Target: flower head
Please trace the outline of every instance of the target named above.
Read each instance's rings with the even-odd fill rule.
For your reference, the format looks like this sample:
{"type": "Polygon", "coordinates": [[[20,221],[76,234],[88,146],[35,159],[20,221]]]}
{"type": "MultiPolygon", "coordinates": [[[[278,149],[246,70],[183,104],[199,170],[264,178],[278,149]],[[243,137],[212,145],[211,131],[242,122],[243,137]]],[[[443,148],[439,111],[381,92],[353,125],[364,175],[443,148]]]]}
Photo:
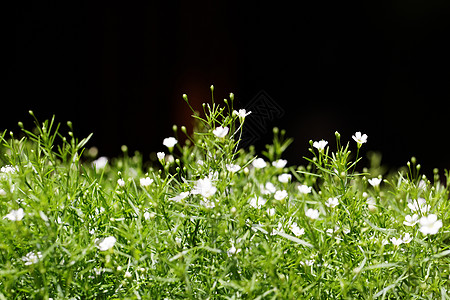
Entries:
{"type": "Polygon", "coordinates": [[[323,151],[324,149],[328,143],[327,141],[323,140],[319,141],[315,141],[313,144],[313,147],[317,148],[319,151],[323,151]]]}
{"type": "Polygon", "coordinates": [[[252,163],[253,167],[258,168],[256,169],[260,169],[266,167],[267,163],[265,162],[263,158],[256,158],[252,163]]]}
{"type": "Polygon", "coordinates": [[[193,194],[199,194],[206,198],[209,198],[214,195],[217,189],[216,188],[209,177],[205,177],[207,178],[197,180],[196,184],[191,192],[193,194]]]}
{"type": "Polygon", "coordinates": [[[409,226],[414,226],[418,221],[418,215],[416,214],[412,215],[414,216],[407,215],[405,216],[405,220],[403,222],[404,225],[409,226]]]}
{"type": "Polygon", "coordinates": [[[218,126],[220,127],[216,127],[213,131],[213,133],[216,137],[220,138],[224,138],[228,133],[230,128],[226,127],[218,126]]]}
{"type": "Polygon", "coordinates": [[[24,210],[21,208],[20,208],[16,210],[13,210],[8,214],[3,217],[3,219],[7,219],[13,221],[21,221],[25,215],[24,210]]]}
{"type": "Polygon", "coordinates": [[[332,208],[336,207],[339,203],[338,198],[328,198],[328,199],[325,203],[326,206],[332,208]]]}
{"type": "Polygon", "coordinates": [[[412,235],[411,237],[409,233],[405,233],[403,237],[402,238],[403,243],[410,243],[412,240],[412,235]]]}
{"type": "Polygon", "coordinates": [[[142,187],[146,187],[150,185],[152,183],[153,183],[154,180],[149,177],[144,177],[146,178],[140,178],[140,184],[142,187]]]}
{"type": "Polygon", "coordinates": [[[259,209],[267,202],[267,200],[263,198],[258,196],[259,197],[254,197],[249,200],[249,204],[253,207],[259,209]]]}
{"type": "Polygon", "coordinates": [[[125,181],[121,178],[117,180],[117,184],[121,187],[124,187],[125,185],[125,181]]]}
{"type": "Polygon", "coordinates": [[[305,232],[305,230],[304,229],[299,227],[296,222],[293,222],[290,227],[290,229],[293,233],[296,236],[300,236],[304,234],[305,232]]]}
{"type": "Polygon", "coordinates": [[[422,213],[428,213],[431,207],[431,206],[426,204],[426,200],[423,198],[419,198],[415,200],[408,200],[408,204],[407,205],[411,210],[412,211],[416,212],[417,211],[422,213]]]}
{"type": "Polygon", "coordinates": [[[97,247],[100,251],[106,251],[112,248],[114,245],[116,241],[116,238],[112,236],[107,237],[102,239],[97,239],[96,238],[95,243],[97,247]]]}
{"type": "Polygon", "coordinates": [[[319,211],[316,209],[312,209],[310,208],[306,210],[305,215],[311,219],[316,220],[314,219],[318,219],[319,215],[319,211]]]}
{"type": "Polygon", "coordinates": [[[284,173],[284,174],[279,175],[278,178],[279,182],[283,183],[287,183],[291,180],[292,176],[292,175],[284,173]]]}
{"type": "Polygon", "coordinates": [[[281,191],[276,191],[274,195],[274,198],[279,201],[281,201],[285,199],[288,195],[287,191],[285,190],[279,190],[281,191]]]}
{"type": "Polygon", "coordinates": [[[239,171],[242,168],[238,165],[232,164],[226,164],[226,169],[230,172],[234,173],[239,171]]]}
{"type": "Polygon", "coordinates": [[[277,168],[281,168],[280,169],[285,167],[287,163],[287,160],[282,159],[278,159],[278,160],[272,162],[272,165],[277,168]]]}
{"type": "Polygon", "coordinates": [[[108,162],[108,161],[107,157],[103,156],[100,157],[92,162],[93,167],[94,166],[96,170],[101,170],[105,168],[108,162]]]}
{"type": "Polygon", "coordinates": [[[423,216],[419,221],[421,227],[419,229],[422,233],[426,235],[429,234],[436,234],[443,225],[442,221],[441,220],[437,220],[437,215],[433,214],[431,214],[427,216],[423,216]]]}
{"type": "Polygon", "coordinates": [[[35,252],[37,253],[31,252],[30,252],[25,255],[25,256],[21,258],[25,263],[25,265],[29,265],[37,263],[42,257],[42,253],[40,252],[35,252]]]}
{"type": "Polygon", "coordinates": [[[163,152],[157,152],[157,158],[161,161],[163,161],[165,157],[165,153],[163,152]]]}
{"type": "Polygon", "coordinates": [[[178,142],[176,138],[172,137],[168,137],[163,140],[163,145],[169,148],[170,149],[174,147],[178,142]]]}
{"type": "Polygon", "coordinates": [[[244,109],[239,109],[239,111],[234,110],[233,113],[233,115],[237,115],[240,119],[243,119],[250,114],[251,114],[251,111],[248,112],[244,109]]]}
{"type": "Polygon", "coordinates": [[[300,185],[299,187],[298,185],[298,190],[299,188],[300,193],[305,194],[307,194],[311,192],[312,189],[313,188],[306,185],[300,185]]]}
{"type": "Polygon", "coordinates": [[[361,134],[361,132],[356,132],[352,137],[357,143],[359,148],[360,146],[361,148],[361,145],[367,142],[367,138],[368,138],[367,134],[361,134]]]}
{"type": "Polygon", "coordinates": [[[403,242],[402,238],[397,238],[393,237],[390,239],[392,243],[394,246],[398,246],[402,244],[403,242]]]}
{"type": "Polygon", "coordinates": [[[368,179],[369,184],[373,186],[374,187],[378,187],[380,184],[382,180],[381,178],[370,178],[372,179],[368,179]]]}

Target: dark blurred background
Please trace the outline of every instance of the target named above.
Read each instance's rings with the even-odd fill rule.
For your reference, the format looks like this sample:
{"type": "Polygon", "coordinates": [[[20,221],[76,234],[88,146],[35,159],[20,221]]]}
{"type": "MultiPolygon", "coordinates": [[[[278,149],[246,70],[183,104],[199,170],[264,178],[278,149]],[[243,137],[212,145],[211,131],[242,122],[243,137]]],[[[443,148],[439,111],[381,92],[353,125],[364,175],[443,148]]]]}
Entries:
{"type": "Polygon", "coordinates": [[[164,150],[162,139],[172,135],[172,124],[191,126],[190,112],[181,95],[186,92],[194,107],[201,109],[201,103],[210,101],[210,85],[215,84],[215,99],[222,99],[234,92],[238,109],[245,107],[262,91],[281,108],[283,113],[267,121],[266,132],[260,133],[254,141],[259,150],[272,139],[272,126],[283,128],[296,140],[285,155],[292,164],[304,164],[309,140],[328,139],[332,145],[336,129],[341,133],[343,141],[348,141],[356,130],[368,133],[369,139],[364,148],[382,152],[384,163],[393,168],[403,165],[414,155],[429,175],[434,167],[450,169],[449,146],[450,46],[449,39],[450,2],[445,0],[414,0],[335,2],[303,1],[295,6],[272,1],[212,2],[140,1],[42,1],[28,3],[16,2],[4,10],[3,48],[9,51],[5,57],[7,78],[2,97],[0,129],[18,130],[17,121],[23,121],[30,129],[32,121],[27,112],[31,108],[41,121],[54,115],[62,124],[71,119],[79,138],[95,132],[89,146],[98,146],[101,155],[114,156],[119,154],[121,145],[126,144],[131,151],[139,150],[147,157],[150,152],[164,150]]]}

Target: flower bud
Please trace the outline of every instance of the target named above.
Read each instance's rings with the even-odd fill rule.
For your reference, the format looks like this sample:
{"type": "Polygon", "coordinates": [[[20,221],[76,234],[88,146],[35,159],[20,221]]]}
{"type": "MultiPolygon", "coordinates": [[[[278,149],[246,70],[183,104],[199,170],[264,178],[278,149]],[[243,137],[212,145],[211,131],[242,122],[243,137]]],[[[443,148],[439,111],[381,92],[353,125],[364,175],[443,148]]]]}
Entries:
{"type": "Polygon", "coordinates": [[[182,96],[185,101],[188,102],[188,96],[185,94],[182,95],[182,96]]]}

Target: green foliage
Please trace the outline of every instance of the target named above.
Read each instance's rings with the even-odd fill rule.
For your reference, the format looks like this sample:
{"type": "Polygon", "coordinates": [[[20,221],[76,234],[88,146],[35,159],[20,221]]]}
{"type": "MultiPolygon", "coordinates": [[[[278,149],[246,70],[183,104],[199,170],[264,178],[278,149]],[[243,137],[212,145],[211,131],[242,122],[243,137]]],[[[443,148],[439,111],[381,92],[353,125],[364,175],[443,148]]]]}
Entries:
{"type": "MultiPolygon", "coordinates": [[[[168,153],[158,153],[159,162],[151,166],[144,165],[138,152],[130,157],[125,146],[122,157],[110,160],[96,157],[95,149],[83,150],[89,138],[78,140],[72,133],[72,123],[67,123],[69,131],[66,136],[54,119],[38,123],[32,132],[22,128],[21,137],[5,132],[1,135],[0,210],[0,299],[352,299],[450,299],[450,226],[449,175],[444,185],[436,174],[432,181],[419,174],[420,167],[413,158],[404,171],[386,176],[377,154],[371,153],[371,166],[357,173],[361,143],[341,144],[340,134],[336,133],[337,149],[333,151],[327,146],[319,147],[311,141],[312,158],[306,158],[307,166],[286,166],[281,156],[292,140],[286,139],[284,130],[274,129],[274,142],[262,153],[267,159],[256,158],[254,148],[238,150],[245,112],[234,112],[232,94],[224,107],[215,103],[203,105],[203,116],[191,108],[197,123],[195,133],[184,142],[169,147],[168,153]],[[435,214],[437,219],[426,226],[425,220],[435,214]],[[378,185],[374,179],[385,177],[378,185]]],[[[176,126],[174,136],[180,140],[176,126]]]]}

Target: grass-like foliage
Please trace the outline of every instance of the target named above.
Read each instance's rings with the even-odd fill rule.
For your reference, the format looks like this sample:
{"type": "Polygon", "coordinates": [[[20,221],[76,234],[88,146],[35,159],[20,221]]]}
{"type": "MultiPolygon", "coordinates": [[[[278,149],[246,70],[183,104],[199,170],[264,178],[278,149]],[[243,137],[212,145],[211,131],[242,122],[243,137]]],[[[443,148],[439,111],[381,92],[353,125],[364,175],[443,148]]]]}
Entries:
{"type": "Polygon", "coordinates": [[[285,132],[274,128],[274,142],[258,158],[252,146],[249,150],[239,149],[240,133],[250,112],[233,110],[233,94],[224,105],[204,104],[202,114],[192,109],[197,125],[192,137],[174,126],[174,136],[163,141],[168,153],[158,152],[154,165],[144,165],[139,154],[129,155],[125,146],[122,158],[95,157],[93,149],[83,151],[88,138],[80,140],[73,136],[71,123],[63,129],[53,119],[40,123],[35,118],[36,128],[28,132],[20,122],[22,133],[14,134],[6,131],[1,135],[0,180],[0,299],[336,299],[450,299],[450,227],[449,176],[429,179],[419,174],[419,165],[413,160],[401,171],[386,176],[376,163],[367,168],[357,165],[367,146],[367,136],[360,133],[345,138],[336,132],[337,148],[331,149],[326,141],[310,142],[311,157],[305,159],[305,167],[287,166],[282,153],[293,140],[285,138],[285,132]]]}

